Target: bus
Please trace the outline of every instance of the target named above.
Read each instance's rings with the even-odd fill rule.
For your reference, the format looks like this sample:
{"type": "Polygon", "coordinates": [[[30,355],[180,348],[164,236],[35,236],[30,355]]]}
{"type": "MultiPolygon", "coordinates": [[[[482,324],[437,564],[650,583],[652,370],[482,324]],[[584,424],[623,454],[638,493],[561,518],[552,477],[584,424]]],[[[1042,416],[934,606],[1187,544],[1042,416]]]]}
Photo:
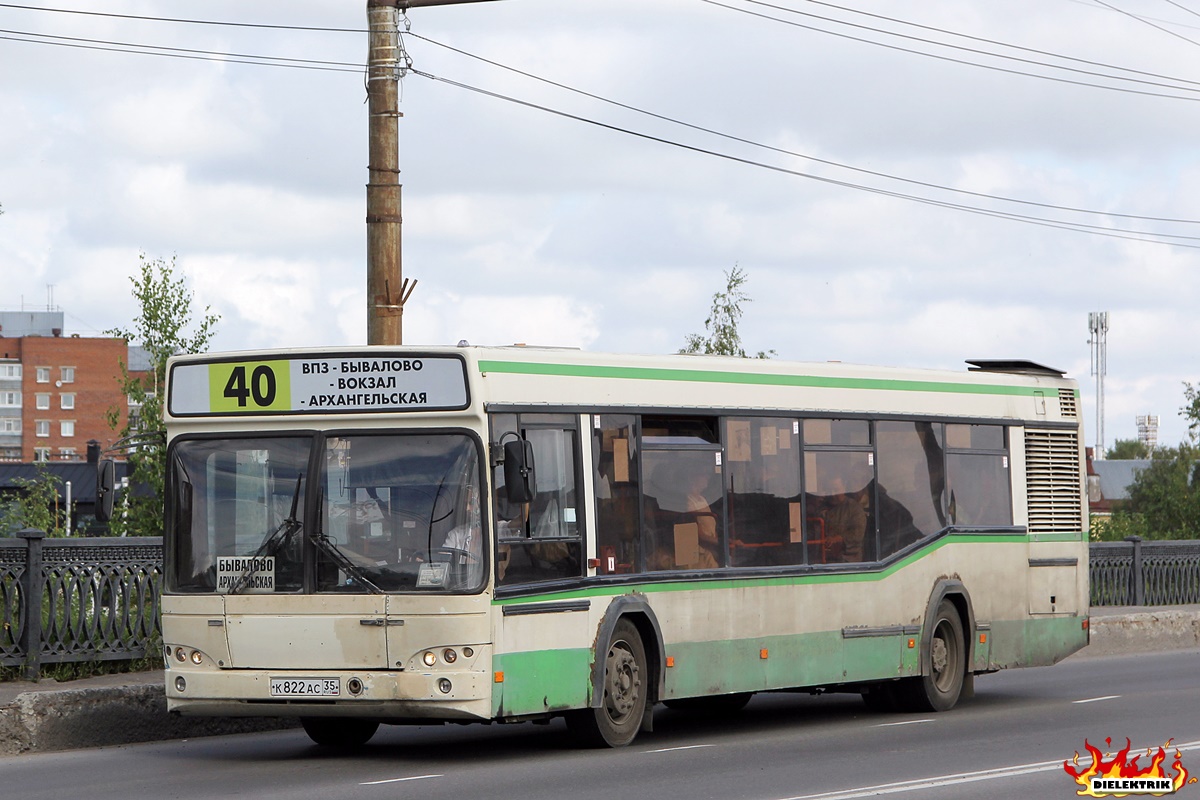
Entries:
{"type": "Polygon", "coordinates": [[[359,747],[383,724],[549,721],[560,716],[585,743],[619,748],[651,729],[657,705],[705,713],[737,711],[757,692],[855,692],[878,711],[946,711],[973,693],[975,676],[1009,668],[1053,664],[1087,645],[1089,637],[1085,476],[1078,385],[1056,370],[1028,361],[976,360],[959,372],[687,355],[615,355],[559,348],[456,347],[353,347],[187,355],[170,360],[165,398],[166,454],[163,615],[168,710],[184,715],[297,717],[315,744],[359,747]]]}

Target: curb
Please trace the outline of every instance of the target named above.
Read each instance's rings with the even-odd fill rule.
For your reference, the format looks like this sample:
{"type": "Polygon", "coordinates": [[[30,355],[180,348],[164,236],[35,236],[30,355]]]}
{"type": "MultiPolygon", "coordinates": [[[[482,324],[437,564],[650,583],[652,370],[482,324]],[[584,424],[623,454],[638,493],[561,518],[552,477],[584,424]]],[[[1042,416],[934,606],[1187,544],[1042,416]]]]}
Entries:
{"type": "Polygon", "coordinates": [[[18,694],[7,704],[0,706],[0,756],[45,752],[163,740],[275,730],[298,727],[297,720],[272,718],[186,718],[167,713],[165,691],[158,671],[158,683],[141,682],[128,685],[72,687],[28,691],[18,694]]]}

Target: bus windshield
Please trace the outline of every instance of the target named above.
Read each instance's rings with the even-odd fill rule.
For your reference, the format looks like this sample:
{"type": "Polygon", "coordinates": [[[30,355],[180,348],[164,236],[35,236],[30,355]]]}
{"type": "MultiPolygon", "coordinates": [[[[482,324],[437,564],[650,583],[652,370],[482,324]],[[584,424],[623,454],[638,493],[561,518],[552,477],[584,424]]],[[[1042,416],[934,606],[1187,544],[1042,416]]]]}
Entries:
{"type": "Polygon", "coordinates": [[[474,592],[482,588],[485,569],[478,445],[466,434],[409,432],[181,439],[172,444],[169,462],[167,539],[169,543],[168,587],[171,591],[231,594],[284,593],[474,592]]]}

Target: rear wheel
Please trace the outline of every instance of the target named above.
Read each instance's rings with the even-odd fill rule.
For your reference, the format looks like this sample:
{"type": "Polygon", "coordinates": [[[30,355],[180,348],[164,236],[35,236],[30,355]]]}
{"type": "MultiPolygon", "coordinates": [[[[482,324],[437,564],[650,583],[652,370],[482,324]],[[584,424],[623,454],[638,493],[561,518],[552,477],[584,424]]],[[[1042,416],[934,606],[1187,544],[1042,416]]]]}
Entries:
{"type": "Polygon", "coordinates": [[[300,721],[306,733],[314,743],[326,747],[346,749],[360,747],[372,738],[379,726],[378,721],[349,718],[303,717],[300,721]]]}
{"type": "Polygon", "coordinates": [[[646,658],[644,644],[635,626],[626,619],[618,622],[610,639],[605,657],[603,684],[603,695],[600,707],[584,709],[573,712],[567,717],[569,728],[586,743],[593,746],[622,747],[632,742],[639,730],[646,710],[648,690],[646,658]]]}
{"type": "Polygon", "coordinates": [[[966,649],[961,621],[956,607],[948,600],[943,600],[938,606],[926,655],[929,665],[928,674],[906,680],[902,689],[905,708],[915,711],[947,711],[956,704],[963,689],[966,664],[966,649]]]}

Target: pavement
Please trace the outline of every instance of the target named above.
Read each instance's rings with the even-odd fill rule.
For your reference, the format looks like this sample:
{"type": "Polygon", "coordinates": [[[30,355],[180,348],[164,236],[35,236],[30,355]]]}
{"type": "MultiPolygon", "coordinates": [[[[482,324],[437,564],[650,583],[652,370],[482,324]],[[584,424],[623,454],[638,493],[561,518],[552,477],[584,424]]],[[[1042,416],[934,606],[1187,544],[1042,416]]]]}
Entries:
{"type": "MultiPolygon", "coordinates": [[[[51,679],[34,682],[0,682],[0,756],[269,730],[298,727],[294,719],[253,718],[239,719],[182,717],[167,713],[162,670],[97,677],[61,683],[51,679]]],[[[1072,659],[1200,648],[1200,605],[1148,607],[1098,607],[1090,609],[1091,644],[1076,655],[1072,659]]]]}

